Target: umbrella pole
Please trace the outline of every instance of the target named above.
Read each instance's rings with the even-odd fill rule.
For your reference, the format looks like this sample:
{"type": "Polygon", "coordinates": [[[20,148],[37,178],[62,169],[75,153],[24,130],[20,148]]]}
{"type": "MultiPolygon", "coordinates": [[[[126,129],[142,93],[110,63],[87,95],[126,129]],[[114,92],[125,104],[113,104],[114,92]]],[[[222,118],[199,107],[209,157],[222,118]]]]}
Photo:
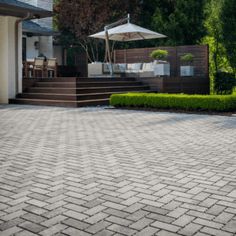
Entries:
{"type": "Polygon", "coordinates": [[[113,77],[113,68],[112,64],[111,55],[109,43],[109,37],[107,27],[105,27],[106,42],[106,51],[108,55],[109,67],[111,77],[112,75],[113,77]]]}

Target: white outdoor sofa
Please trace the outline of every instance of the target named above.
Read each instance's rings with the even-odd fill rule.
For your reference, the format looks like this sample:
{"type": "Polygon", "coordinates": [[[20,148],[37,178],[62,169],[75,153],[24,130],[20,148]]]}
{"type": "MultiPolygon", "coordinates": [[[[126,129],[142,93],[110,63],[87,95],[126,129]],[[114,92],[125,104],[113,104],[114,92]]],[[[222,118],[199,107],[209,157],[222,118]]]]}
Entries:
{"type": "MultiPolygon", "coordinates": [[[[115,76],[119,76],[134,77],[132,76],[141,77],[153,77],[165,75],[170,75],[170,65],[166,63],[167,64],[158,64],[151,62],[149,63],[133,63],[123,64],[125,63],[117,64],[112,64],[113,68],[113,72],[115,76]]],[[[110,74],[110,65],[107,63],[90,63],[92,64],[88,64],[88,77],[98,77],[109,76],[110,74]]]]}

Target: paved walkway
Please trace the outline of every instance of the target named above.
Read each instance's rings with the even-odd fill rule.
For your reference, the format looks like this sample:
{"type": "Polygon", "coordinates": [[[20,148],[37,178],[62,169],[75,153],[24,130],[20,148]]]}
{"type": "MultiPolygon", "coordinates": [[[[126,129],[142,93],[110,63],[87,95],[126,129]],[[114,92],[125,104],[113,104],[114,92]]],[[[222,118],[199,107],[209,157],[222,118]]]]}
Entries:
{"type": "Polygon", "coordinates": [[[167,236],[181,235],[188,236],[225,236],[236,235],[236,117],[177,114],[92,108],[77,109],[24,106],[0,106],[0,236],[10,235],[23,236],[40,235],[44,236],[59,235],[85,236],[89,235],[104,236],[116,235],[167,236]]]}

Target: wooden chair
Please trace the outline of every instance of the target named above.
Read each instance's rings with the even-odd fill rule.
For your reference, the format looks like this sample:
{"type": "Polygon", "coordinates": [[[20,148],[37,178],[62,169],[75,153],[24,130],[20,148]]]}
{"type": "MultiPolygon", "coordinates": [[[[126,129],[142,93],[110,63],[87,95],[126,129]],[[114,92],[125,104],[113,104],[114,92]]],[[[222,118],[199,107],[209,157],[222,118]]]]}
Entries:
{"type": "Polygon", "coordinates": [[[56,58],[50,58],[47,60],[46,69],[45,67],[46,72],[46,76],[52,77],[56,77],[57,75],[57,62],[56,58]]]}
{"type": "Polygon", "coordinates": [[[44,75],[44,68],[45,70],[44,65],[44,58],[38,57],[39,58],[35,58],[33,68],[33,76],[35,77],[39,77],[35,75],[38,75],[38,72],[41,72],[41,77],[45,76],[44,75]]]}

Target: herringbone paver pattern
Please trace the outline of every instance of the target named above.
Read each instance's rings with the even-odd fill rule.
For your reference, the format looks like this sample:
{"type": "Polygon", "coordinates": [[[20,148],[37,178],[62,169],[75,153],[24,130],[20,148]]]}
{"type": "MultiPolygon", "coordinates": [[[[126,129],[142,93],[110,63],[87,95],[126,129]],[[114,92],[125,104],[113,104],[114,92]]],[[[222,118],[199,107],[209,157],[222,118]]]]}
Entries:
{"type": "Polygon", "coordinates": [[[236,235],[236,117],[231,117],[131,111],[96,108],[70,109],[26,106],[0,106],[0,235],[30,236],[37,235],[45,236],[56,235],[89,236],[132,235],[147,236],[151,235],[164,236],[205,236],[209,235],[224,236],[236,235]]]}

